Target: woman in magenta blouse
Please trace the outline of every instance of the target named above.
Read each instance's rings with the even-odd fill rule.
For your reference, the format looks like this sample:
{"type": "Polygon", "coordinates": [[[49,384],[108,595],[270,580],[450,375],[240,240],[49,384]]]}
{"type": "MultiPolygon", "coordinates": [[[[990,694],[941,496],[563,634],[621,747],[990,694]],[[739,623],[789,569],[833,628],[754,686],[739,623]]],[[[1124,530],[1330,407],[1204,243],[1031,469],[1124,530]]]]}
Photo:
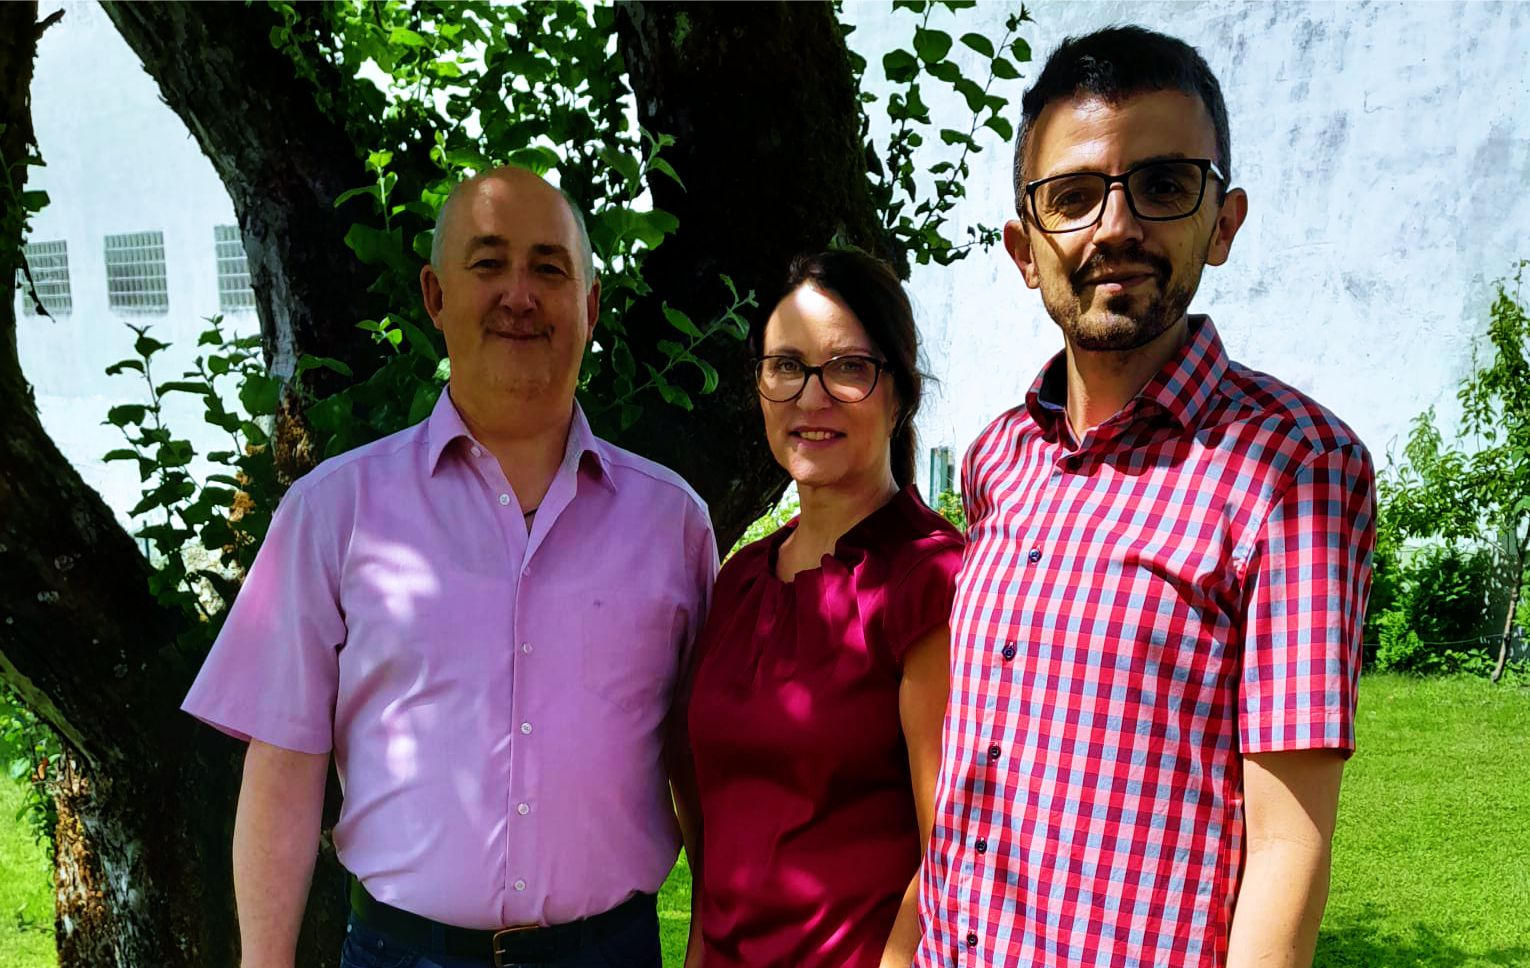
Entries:
{"type": "MultiPolygon", "coordinates": [[[[930,831],[949,673],[948,616],[963,543],[959,533],[923,503],[913,485],[915,453],[913,420],[921,395],[917,335],[908,298],[891,269],[865,254],[839,250],[797,260],[790,269],[787,291],[754,341],[757,385],[769,446],[796,483],[802,508],[796,521],[733,555],[717,579],[711,611],[698,645],[688,715],[700,817],[700,857],[693,857],[692,968],[850,968],[909,965],[918,941],[917,874],[930,831]]],[[[681,803],[682,814],[694,815],[697,803],[681,803]]]]}

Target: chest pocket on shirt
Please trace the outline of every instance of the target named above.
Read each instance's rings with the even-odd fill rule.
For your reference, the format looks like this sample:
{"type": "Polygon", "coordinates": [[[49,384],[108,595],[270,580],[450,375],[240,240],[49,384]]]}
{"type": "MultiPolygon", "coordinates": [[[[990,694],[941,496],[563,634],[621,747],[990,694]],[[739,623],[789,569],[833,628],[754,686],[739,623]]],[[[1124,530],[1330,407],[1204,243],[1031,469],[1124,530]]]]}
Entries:
{"type": "Polygon", "coordinates": [[[587,689],[629,713],[666,704],[678,669],[680,616],[672,601],[604,593],[580,602],[581,679],[587,689]]]}

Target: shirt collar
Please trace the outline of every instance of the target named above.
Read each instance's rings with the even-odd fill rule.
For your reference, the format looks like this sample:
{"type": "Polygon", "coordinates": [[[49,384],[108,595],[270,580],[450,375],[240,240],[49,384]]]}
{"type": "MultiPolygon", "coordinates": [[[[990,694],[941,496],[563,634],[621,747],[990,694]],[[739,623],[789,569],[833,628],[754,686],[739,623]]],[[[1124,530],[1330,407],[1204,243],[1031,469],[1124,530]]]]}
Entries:
{"type": "MultiPolygon", "coordinates": [[[[1193,315],[1188,317],[1189,338],[1186,343],[1134,397],[1134,402],[1155,405],[1184,430],[1195,426],[1228,370],[1230,362],[1222,342],[1209,316],[1193,315]]],[[[1064,352],[1060,352],[1042,368],[1026,396],[1026,407],[1033,420],[1044,429],[1055,429],[1066,411],[1066,361],[1064,352]]]]}
{"type": "MultiPolygon", "coordinates": [[[[560,470],[570,466],[588,469],[612,492],[616,491],[615,479],[611,472],[610,461],[603,442],[595,436],[581,407],[576,400],[574,404],[567,442],[560,470]]],[[[443,456],[453,442],[462,439],[473,441],[472,436],[450,396],[449,390],[444,388],[426,424],[428,469],[433,476],[443,456]]]]}

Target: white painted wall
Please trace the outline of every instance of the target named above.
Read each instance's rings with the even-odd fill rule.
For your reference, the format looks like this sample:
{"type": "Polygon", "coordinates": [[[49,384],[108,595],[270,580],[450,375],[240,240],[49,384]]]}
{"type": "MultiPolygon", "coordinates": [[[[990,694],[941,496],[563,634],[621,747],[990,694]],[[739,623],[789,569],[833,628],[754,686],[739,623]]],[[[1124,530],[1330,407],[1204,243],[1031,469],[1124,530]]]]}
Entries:
{"type": "MultiPolygon", "coordinates": [[[[1023,32],[1038,58],[1007,91],[1013,103],[1061,37],[1127,21],[1176,34],[1199,47],[1222,80],[1231,115],[1235,181],[1251,193],[1252,210],[1227,266],[1208,271],[1193,309],[1212,313],[1235,359],[1285,378],[1339,412],[1381,456],[1415,414],[1433,403],[1452,412],[1454,386],[1469,365],[1471,341],[1484,327],[1492,285],[1530,245],[1530,3],[1037,3],[1023,32]]],[[[231,205],[210,165],[98,7],[68,0],[66,17],[41,40],[32,98],[38,139],[48,165],[31,176],[54,203],[36,218],[33,240],[68,239],[75,312],[57,322],[21,317],[21,354],[48,429],[113,506],[123,510],[138,499],[136,473],[123,464],[101,465],[99,455],[120,444],[114,429],[99,425],[109,405],[138,397],[140,385],[101,374],[107,364],[129,353],[130,336],[106,304],[102,235],[159,227],[166,235],[171,310],[155,328],[187,360],[203,317],[218,311],[211,226],[233,221],[231,205]]],[[[912,279],[931,370],[939,380],[919,425],[924,444],[962,451],[993,416],[1019,401],[1039,366],[1061,346],[1054,326],[1003,254],[995,249],[948,268],[918,267],[912,279]]],[[[1012,211],[1008,147],[996,145],[978,156],[956,224],[1001,223],[1012,211]]],[[[910,36],[912,17],[883,3],[851,0],[845,15],[859,26],[850,41],[868,57],[868,86],[885,95],[880,53],[910,36]]],[[[956,34],[975,29],[997,38],[1013,5],[994,2],[931,22],[956,34]]],[[[924,97],[946,125],[965,127],[970,118],[959,98],[940,99],[927,89],[924,97]]],[[[197,426],[196,407],[182,407],[181,427],[197,426]]]]}
{"type": "MultiPolygon", "coordinates": [[[[97,4],[69,0],[42,4],[41,16],[62,5],[66,16],[41,37],[35,68],[32,104],[35,135],[47,166],[29,172],[29,186],[47,190],[52,203],[34,218],[30,241],[68,240],[73,312],[53,319],[20,315],[21,297],[17,292],[18,342],[24,372],[33,385],[44,426],[83,475],[121,515],[142,495],[135,464],[99,460],[108,451],[125,445],[118,429],[102,422],[110,405],[146,400],[146,386],[132,373],[107,378],[104,367],[132,354],[133,335],[123,323],[153,324],[152,336],[174,345],[154,364],[156,381],[178,378],[194,356],[196,338],[219,307],[213,236],[215,224],[235,224],[232,204],[214,170],[180,119],[160,101],[157,87],[97,4]],[[163,315],[123,314],[108,307],[103,239],[105,235],[158,229],[164,233],[169,310],[163,315]]],[[[173,428],[203,442],[199,451],[225,446],[214,434],[204,433],[198,399],[182,394],[166,398],[173,428]]],[[[228,327],[242,334],[259,331],[253,312],[227,316],[228,327]]]]}
{"type": "MultiPolygon", "coordinates": [[[[1179,36],[1199,49],[1221,81],[1230,114],[1234,181],[1248,190],[1252,208],[1226,266],[1208,270],[1191,311],[1211,313],[1234,359],[1274,374],[1319,399],[1351,424],[1381,460],[1415,415],[1432,404],[1454,415],[1454,387],[1469,367],[1472,338],[1484,331],[1494,282],[1530,249],[1530,3],[1160,3],[1079,2],[1030,4],[1036,23],[1021,27],[1036,58],[1006,90],[1018,117],[1018,97],[1062,38],[1129,22],[1179,36]]],[[[912,279],[931,370],[941,383],[918,423],[923,446],[950,445],[959,456],[992,417],[1020,401],[1039,367],[1062,346],[1055,326],[1002,251],[995,249],[948,268],[916,267],[912,279]]],[[[955,224],[1000,224],[1014,212],[1009,148],[997,145],[977,156],[955,224]]],[[[850,2],[845,12],[859,27],[849,40],[869,61],[868,88],[886,94],[880,54],[911,35],[913,14],[888,15],[883,3],[850,2]]],[[[942,11],[930,23],[956,35],[974,28],[997,41],[1012,5],[983,2],[957,19],[942,11]]],[[[934,98],[927,83],[924,96],[934,115],[971,122],[959,97],[934,98]]],[[[959,45],[964,69],[975,75],[979,57],[959,45]]]]}

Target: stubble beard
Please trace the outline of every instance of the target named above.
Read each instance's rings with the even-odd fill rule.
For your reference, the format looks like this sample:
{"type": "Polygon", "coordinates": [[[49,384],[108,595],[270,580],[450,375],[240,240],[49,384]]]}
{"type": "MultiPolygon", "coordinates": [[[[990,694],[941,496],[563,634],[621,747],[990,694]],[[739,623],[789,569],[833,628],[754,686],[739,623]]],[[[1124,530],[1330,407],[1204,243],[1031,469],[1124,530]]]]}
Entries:
{"type": "Polygon", "coordinates": [[[1172,264],[1165,258],[1134,247],[1118,255],[1099,253],[1064,280],[1040,287],[1043,303],[1049,314],[1062,330],[1070,345],[1085,351],[1118,352],[1130,351],[1148,345],[1177,323],[1185,314],[1194,295],[1206,254],[1202,252],[1193,267],[1193,278],[1176,278],[1172,264]],[[1154,268],[1156,291],[1148,297],[1126,293],[1107,298],[1101,311],[1086,312],[1083,304],[1083,290],[1089,286],[1082,280],[1093,276],[1111,264],[1145,265],[1154,268]]]}

